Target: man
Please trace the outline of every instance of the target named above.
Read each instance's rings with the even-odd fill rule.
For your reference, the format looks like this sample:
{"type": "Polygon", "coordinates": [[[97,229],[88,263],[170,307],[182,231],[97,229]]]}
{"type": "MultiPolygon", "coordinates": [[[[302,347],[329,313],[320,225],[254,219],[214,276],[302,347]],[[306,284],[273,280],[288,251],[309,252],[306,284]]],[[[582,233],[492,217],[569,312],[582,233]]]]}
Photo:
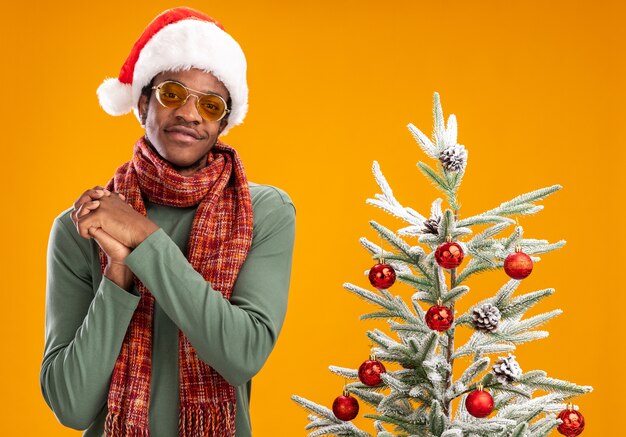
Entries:
{"type": "Polygon", "coordinates": [[[113,116],[134,110],[146,132],[136,144],[132,160],[119,168],[106,188],[96,187],[80,195],[73,208],[62,213],[53,223],[48,252],[45,353],[40,373],[43,396],[62,424],[85,431],[84,436],[251,436],[249,412],[250,380],[264,364],[276,340],[285,316],[294,234],[294,207],[286,193],[273,187],[248,183],[236,151],[217,140],[219,135],[243,121],[247,108],[246,60],[239,46],[214,19],[190,8],[176,8],[162,13],[146,29],[133,48],[117,79],[109,79],[97,90],[102,107],[113,116]]]}

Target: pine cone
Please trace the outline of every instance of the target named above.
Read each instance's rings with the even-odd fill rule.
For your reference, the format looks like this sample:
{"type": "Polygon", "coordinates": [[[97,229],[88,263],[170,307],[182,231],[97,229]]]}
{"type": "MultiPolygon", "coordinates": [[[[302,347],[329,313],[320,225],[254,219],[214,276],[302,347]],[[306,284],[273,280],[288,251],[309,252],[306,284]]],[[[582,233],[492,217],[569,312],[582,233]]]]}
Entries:
{"type": "Polygon", "coordinates": [[[430,218],[424,222],[424,228],[422,229],[422,233],[438,235],[438,227],[440,220],[440,218],[430,218]]]}
{"type": "Polygon", "coordinates": [[[509,384],[513,382],[523,374],[522,370],[520,366],[516,360],[514,355],[510,354],[509,353],[508,357],[499,357],[499,359],[492,367],[498,381],[503,384],[509,384]]]}
{"type": "Polygon", "coordinates": [[[444,149],[440,154],[439,159],[442,165],[446,171],[451,172],[460,170],[465,167],[467,160],[468,155],[466,150],[464,146],[459,144],[455,144],[444,149]]]}
{"type": "Polygon", "coordinates": [[[496,330],[498,326],[501,316],[500,312],[497,307],[489,303],[487,303],[478,307],[473,310],[473,324],[476,330],[488,332],[492,332],[496,330]]]}

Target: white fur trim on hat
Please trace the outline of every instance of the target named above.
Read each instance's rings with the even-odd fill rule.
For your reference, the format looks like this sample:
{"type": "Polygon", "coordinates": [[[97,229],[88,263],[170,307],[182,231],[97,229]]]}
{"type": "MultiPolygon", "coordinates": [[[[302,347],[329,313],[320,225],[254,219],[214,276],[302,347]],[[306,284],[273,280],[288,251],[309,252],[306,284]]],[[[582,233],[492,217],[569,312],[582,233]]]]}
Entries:
{"type": "Polygon", "coordinates": [[[98,87],[97,92],[100,104],[105,111],[109,114],[115,116],[123,115],[129,112],[133,107],[133,103],[132,90],[130,85],[121,83],[117,78],[108,78],[98,87]]]}

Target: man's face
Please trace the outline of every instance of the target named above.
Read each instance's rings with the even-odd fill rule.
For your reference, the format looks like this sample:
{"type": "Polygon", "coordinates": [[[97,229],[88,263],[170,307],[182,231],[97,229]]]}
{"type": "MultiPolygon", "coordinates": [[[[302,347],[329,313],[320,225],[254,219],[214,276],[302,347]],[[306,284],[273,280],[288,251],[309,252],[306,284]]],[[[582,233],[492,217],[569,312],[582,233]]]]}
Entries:
{"type": "MultiPolygon", "coordinates": [[[[170,163],[180,174],[188,176],[205,167],[207,160],[207,154],[216,142],[219,135],[227,123],[226,117],[219,121],[208,121],[203,119],[198,112],[196,105],[196,96],[190,96],[184,105],[174,109],[163,107],[157,100],[153,91],[149,100],[146,96],[142,95],[139,101],[139,114],[144,123],[146,137],[161,157],[170,163]]],[[[179,82],[191,89],[202,92],[219,94],[226,102],[229,98],[229,93],[223,84],[212,74],[196,69],[191,69],[186,71],[172,72],[167,71],[158,74],[153,81],[153,85],[157,87],[162,81],[171,80],[179,82]]]]}

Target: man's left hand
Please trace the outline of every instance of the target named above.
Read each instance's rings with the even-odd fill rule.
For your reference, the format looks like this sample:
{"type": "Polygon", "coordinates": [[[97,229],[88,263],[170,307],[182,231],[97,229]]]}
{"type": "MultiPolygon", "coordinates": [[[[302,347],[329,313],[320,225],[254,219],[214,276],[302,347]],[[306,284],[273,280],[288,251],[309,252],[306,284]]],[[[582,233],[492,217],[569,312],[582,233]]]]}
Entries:
{"type": "Polygon", "coordinates": [[[116,240],[128,247],[133,248],[137,247],[147,237],[160,228],[156,224],[138,212],[118,196],[105,196],[93,202],[97,202],[97,207],[88,213],[77,218],[79,234],[85,238],[91,238],[95,230],[100,228],[116,240]]]}

